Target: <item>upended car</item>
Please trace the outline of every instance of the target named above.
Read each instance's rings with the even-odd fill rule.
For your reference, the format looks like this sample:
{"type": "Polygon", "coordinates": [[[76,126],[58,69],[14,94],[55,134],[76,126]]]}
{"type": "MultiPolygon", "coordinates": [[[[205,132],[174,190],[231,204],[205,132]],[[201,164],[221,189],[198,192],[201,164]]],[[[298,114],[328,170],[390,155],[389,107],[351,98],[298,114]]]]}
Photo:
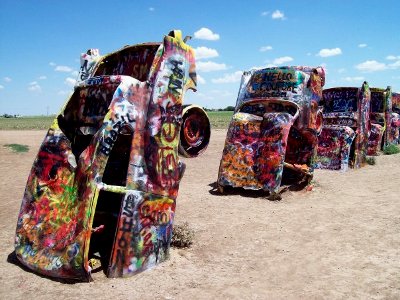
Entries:
{"type": "Polygon", "coordinates": [[[382,128],[379,124],[371,126],[370,117],[370,105],[371,93],[367,81],[360,88],[354,87],[336,87],[323,90],[323,98],[322,102],[323,112],[323,128],[318,140],[318,148],[317,157],[315,163],[316,168],[347,171],[349,167],[358,168],[365,166],[369,143],[371,149],[374,148],[370,145],[379,143],[382,136],[382,128]]]}
{"type": "Polygon", "coordinates": [[[188,138],[180,148],[186,156],[195,156],[204,151],[209,138],[209,124],[198,106],[191,114],[182,106],[186,89],[196,90],[196,75],[194,51],[184,40],[180,31],[176,30],[170,32],[161,43],[146,43],[125,47],[106,56],[99,56],[98,50],[90,50],[83,55],[80,81],[49,129],[39,150],[28,179],[18,218],[15,241],[15,254],[22,264],[37,272],[48,276],[86,281],[91,280],[91,259],[98,258],[107,277],[124,277],[143,271],[167,259],[171,240],[178,188],[185,168],[178,155],[179,140],[188,138]]]}
{"type": "Polygon", "coordinates": [[[400,121],[399,114],[395,111],[393,111],[392,98],[392,90],[390,86],[385,89],[379,88],[371,88],[371,123],[375,126],[380,126],[382,129],[381,138],[378,143],[373,140],[369,140],[369,155],[377,155],[378,151],[391,144],[396,144],[400,143],[399,136],[400,121]]]}
{"type": "Polygon", "coordinates": [[[270,199],[280,199],[282,179],[286,180],[289,184],[302,184],[307,185],[313,177],[313,162],[315,158],[318,143],[317,139],[322,127],[322,112],[319,107],[325,78],[324,68],[318,67],[289,66],[258,69],[253,69],[243,73],[233,116],[229,126],[224,148],[220,164],[217,183],[218,189],[223,194],[228,188],[240,188],[254,190],[262,190],[268,193],[270,199]]]}
{"type": "Polygon", "coordinates": [[[400,93],[397,93],[393,92],[392,95],[392,112],[393,116],[392,121],[392,136],[395,144],[400,144],[400,93]]]}

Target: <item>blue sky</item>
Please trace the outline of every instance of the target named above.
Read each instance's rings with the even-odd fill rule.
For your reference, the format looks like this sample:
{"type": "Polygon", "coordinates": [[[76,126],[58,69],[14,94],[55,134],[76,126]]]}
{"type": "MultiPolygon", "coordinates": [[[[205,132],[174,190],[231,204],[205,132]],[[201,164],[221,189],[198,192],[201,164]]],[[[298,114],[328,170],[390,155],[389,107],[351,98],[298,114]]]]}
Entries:
{"type": "Polygon", "coordinates": [[[254,0],[240,1],[112,1],[0,0],[0,114],[44,115],[58,112],[72,90],[79,68],[79,56],[89,48],[99,48],[101,55],[116,50],[125,45],[161,40],[171,29],[181,29],[184,35],[193,35],[190,45],[196,50],[199,81],[197,94],[188,91],[184,103],[194,103],[210,108],[219,108],[235,104],[242,71],[255,67],[263,67],[271,65],[295,65],[324,66],[327,70],[325,87],[344,86],[360,86],[365,79],[374,87],[384,87],[391,85],[394,91],[400,92],[400,1],[359,1],[309,0],[297,1],[282,0],[258,1],[254,0]]]}

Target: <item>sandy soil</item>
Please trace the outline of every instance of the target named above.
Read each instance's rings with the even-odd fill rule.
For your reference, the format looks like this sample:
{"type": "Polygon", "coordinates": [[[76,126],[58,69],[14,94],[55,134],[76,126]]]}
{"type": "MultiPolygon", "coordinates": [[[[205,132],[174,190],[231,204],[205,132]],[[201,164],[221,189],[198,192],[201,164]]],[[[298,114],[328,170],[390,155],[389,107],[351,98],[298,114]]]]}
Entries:
{"type": "Polygon", "coordinates": [[[350,298],[367,299],[400,299],[400,155],[378,157],[376,165],[343,173],[318,169],[315,174],[315,188],[310,192],[286,192],[281,201],[271,202],[256,194],[235,194],[220,196],[210,192],[212,184],[216,181],[226,130],[214,130],[209,148],[203,156],[196,159],[185,159],[187,166],[186,173],[181,184],[177,202],[176,223],[187,221],[196,233],[195,242],[191,250],[172,249],[170,260],[150,270],[130,278],[118,279],[109,279],[101,272],[94,274],[94,282],[69,284],[58,282],[26,271],[7,260],[13,249],[13,242],[17,216],[27,177],[38,148],[44,136],[45,131],[0,131],[0,269],[0,299],[150,299],[346,299],[350,298]],[[10,143],[28,144],[31,150],[24,154],[12,153],[2,145],[10,143]]]}

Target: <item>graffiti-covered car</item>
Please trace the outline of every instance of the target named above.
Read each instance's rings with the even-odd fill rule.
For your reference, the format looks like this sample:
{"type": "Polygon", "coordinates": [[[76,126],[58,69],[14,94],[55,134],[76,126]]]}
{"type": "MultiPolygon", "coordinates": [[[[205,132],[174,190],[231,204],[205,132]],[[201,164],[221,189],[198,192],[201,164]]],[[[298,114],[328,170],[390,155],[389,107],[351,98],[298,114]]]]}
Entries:
{"type": "Polygon", "coordinates": [[[381,138],[377,145],[373,138],[369,140],[369,144],[368,155],[376,155],[379,150],[386,146],[390,144],[399,144],[399,131],[400,125],[399,118],[399,114],[393,111],[392,102],[392,91],[390,85],[386,89],[378,88],[371,88],[371,124],[374,126],[380,125],[382,129],[381,138]]]}
{"type": "Polygon", "coordinates": [[[392,112],[400,115],[400,93],[393,92],[392,95],[392,112]]]}
{"type": "Polygon", "coordinates": [[[400,93],[397,93],[393,92],[392,95],[392,117],[393,115],[392,122],[392,133],[393,139],[395,144],[400,144],[400,93]]]}
{"type": "Polygon", "coordinates": [[[282,178],[292,179],[296,182],[309,182],[313,175],[313,162],[316,154],[317,138],[322,126],[322,113],[319,108],[319,102],[322,96],[322,89],[325,79],[323,68],[300,67],[279,67],[259,69],[254,69],[243,73],[234,114],[229,126],[219,170],[217,184],[219,189],[222,193],[226,187],[237,187],[255,190],[263,190],[269,193],[272,199],[279,197],[282,178]]]}
{"type": "MultiPolygon", "coordinates": [[[[157,50],[159,43],[146,43],[138,45],[126,46],[116,51],[100,57],[99,49],[89,49],[86,53],[82,53],[80,59],[81,66],[78,78],[82,81],[92,77],[107,75],[127,75],[136,78],[145,79],[152,64],[154,56],[153,53],[157,50]]],[[[209,143],[211,132],[210,123],[207,114],[202,107],[191,104],[185,104],[183,107],[182,118],[182,122],[178,149],[180,154],[186,157],[195,157],[203,153],[206,149],[209,143]]],[[[171,78],[171,85],[175,85],[175,80],[179,80],[180,73],[175,78],[171,78]]]]}
{"type": "Polygon", "coordinates": [[[323,99],[322,103],[323,109],[323,127],[318,140],[318,151],[315,163],[316,168],[339,170],[345,171],[350,167],[358,168],[364,165],[366,161],[368,142],[371,130],[370,117],[370,90],[367,82],[364,82],[361,88],[353,87],[336,87],[323,90],[323,99]]]}
{"type": "MultiPolygon", "coordinates": [[[[172,31],[159,43],[149,43],[126,47],[110,55],[94,59],[94,63],[87,63],[81,73],[81,82],[75,86],[74,91],[49,129],[41,146],[29,176],[20,211],[16,230],[15,249],[18,259],[28,268],[48,276],[81,280],[91,280],[90,258],[98,257],[108,277],[119,277],[128,276],[147,269],[165,260],[168,256],[179,183],[184,171],[184,164],[179,160],[178,151],[181,125],[184,121],[182,104],[186,89],[196,89],[196,77],[194,51],[182,38],[180,31],[172,31]]],[[[196,138],[195,125],[188,124],[193,144],[196,138]]]]}

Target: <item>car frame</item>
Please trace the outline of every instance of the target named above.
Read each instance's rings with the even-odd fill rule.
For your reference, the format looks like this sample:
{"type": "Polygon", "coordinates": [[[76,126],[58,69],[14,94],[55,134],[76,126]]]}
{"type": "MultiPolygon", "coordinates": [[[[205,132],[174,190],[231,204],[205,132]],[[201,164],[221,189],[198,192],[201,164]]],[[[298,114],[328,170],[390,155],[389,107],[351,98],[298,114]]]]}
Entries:
{"type": "Polygon", "coordinates": [[[240,86],[234,114],[230,123],[220,164],[217,183],[219,191],[223,193],[229,187],[256,190],[263,190],[269,193],[269,199],[280,199],[282,178],[297,184],[301,183],[307,185],[313,177],[313,161],[315,157],[317,144],[317,138],[322,126],[322,113],[318,106],[322,93],[322,87],[325,81],[325,73],[322,67],[287,66],[270,68],[254,69],[243,73],[240,86]]]}
{"type": "Polygon", "coordinates": [[[380,125],[382,128],[382,137],[377,146],[372,139],[369,144],[371,147],[368,154],[371,155],[377,155],[379,150],[391,144],[399,144],[399,127],[400,129],[399,113],[393,112],[392,101],[392,90],[389,85],[386,89],[378,88],[371,88],[371,123],[375,126],[380,125]]]}
{"type": "Polygon", "coordinates": [[[178,189],[185,167],[178,157],[178,147],[183,116],[183,99],[187,89],[196,90],[196,73],[194,51],[185,42],[180,31],[176,30],[166,35],[161,43],[148,43],[125,47],[109,56],[99,57],[96,52],[86,53],[95,57],[81,69],[80,81],[49,129],[39,150],[28,179],[18,218],[15,242],[15,253],[21,263],[34,271],[47,276],[87,281],[91,280],[91,270],[97,266],[93,260],[99,259],[107,277],[123,277],[132,275],[152,267],[168,258],[178,189]]]}
{"type": "Polygon", "coordinates": [[[371,131],[370,114],[370,103],[371,95],[368,83],[364,82],[360,88],[354,87],[336,87],[323,90],[323,99],[322,103],[323,111],[323,128],[318,140],[318,148],[317,157],[315,163],[315,168],[347,171],[349,167],[358,168],[362,167],[366,162],[368,143],[371,131]]]}

